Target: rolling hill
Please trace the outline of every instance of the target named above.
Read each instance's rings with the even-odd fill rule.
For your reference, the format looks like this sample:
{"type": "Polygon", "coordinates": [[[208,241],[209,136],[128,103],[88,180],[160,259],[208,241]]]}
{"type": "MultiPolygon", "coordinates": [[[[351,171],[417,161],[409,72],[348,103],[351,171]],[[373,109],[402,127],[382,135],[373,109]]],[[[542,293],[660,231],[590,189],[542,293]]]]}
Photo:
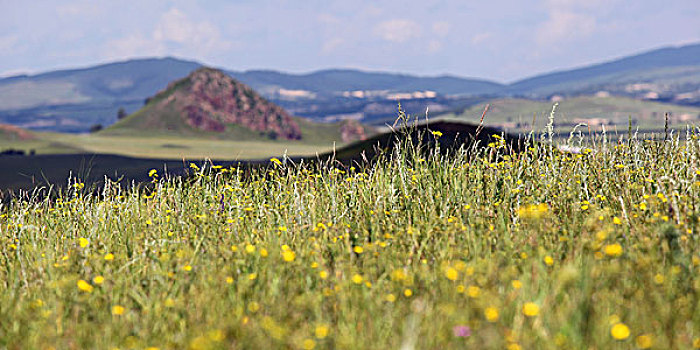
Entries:
{"type": "Polygon", "coordinates": [[[11,125],[4,124],[0,124],[0,140],[5,141],[24,141],[31,140],[35,138],[34,134],[24,129],[11,125]]]}
{"type": "Polygon", "coordinates": [[[243,72],[228,72],[235,78],[246,83],[257,90],[271,94],[278,92],[280,88],[288,90],[302,90],[318,95],[330,96],[345,92],[356,91],[381,91],[396,92],[431,91],[445,95],[477,95],[497,93],[503,89],[504,85],[487,80],[467,78],[446,75],[433,77],[423,77],[411,75],[380,72],[369,72],[346,69],[330,69],[304,74],[291,74],[267,70],[255,70],[243,72]]]}
{"type": "MultiPolygon", "coordinates": [[[[155,94],[170,82],[184,77],[197,68],[202,67],[201,63],[168,57],[161,58],[135,59],[79,69],[62,70],[29,76],[25,75],[0,79],[0,123],[12,124],[35,130],[70,132],[86,132],[92,124],[110,125],[116,122],[118,108],[125,108],[127,112],[133,113],[142,107],[146,98],[155,94]]],[[[280,72],[259,70],[246,72],[226,71],[229,75],[246,84],[275,102],[283,102],[299,93],[303,96],[312,96],[311,102],[318,102],[316,109],[335,111],[343,101],[356,101],[356,97],[344,98],[336,95],[353,90],[381,90],[387,92],[408,92],[432,90],[440,94],[478,94],[495,92],[502,88],[500,84],[487,81],[446,76],[440,77],[419,77],[402,74],[364,72],[355,70],[327,70],[306,74],[289,74],[280,72]],[[284,91],[289,91],[292,95],[285,95],[284,91]]]]}
{"type": "MultiPolygon", "coordinates": [[[[373,121],[378,124],[395,114],[396,101],[400,99],[404,106],[415,105],[410,112],[419,113],[429,106],[432,111],[461,109],[486,98],[516,96],[542,100],[553,95],[574,96],[594,94],[603,90],[612,95],[691,105],[700,105],[700,43],[679,47],[667,47],[595,65],[545,74],[507,84],[478,79],[469,79],[452,76],[422,77],[412,75],[342,69],[323,70],[304,74],[291,74],[269,70],[236,71],[228,69],[227,74],[253,88],[266,98],[295,114],[321,120],[340,120],[350,116],[355,119],[373,121]]],[[[141,108],[145,99],[155,94],[170,82],[182,78],[202,65],[196,62],[170,58],[148,58],[105,64],[87,68],[55,71],[31,76],[20,76],[0,79],[0,123],[16,125],[35,130],[70,132],[85,132],[94,124],[110,125],[116,122],[117,109],[122,108],[131,113],[141,108]]]]}
{"type": "MultiPolygon", "coordinates": [[[[627,131],[631,119],[634,128],[639,127],[640,131],[649,132],[656,132],[663,131],[665,120],[665,112],[670,114],[670,126],[678,130],[689,124],[691,125],[700,123],[700,108],[648,101],[644,101],[623,97],[608,97],[581,96],[559,100],[555,113],[555,124],[561,132],[567,135],[574,125],[584,123],[591,126],[592,130],[601,131],[601,124],[605,126],[607,130],[627,131]]],[[[549,115],[555,102],[549,101],[536,101],[519,98],[497,98],[469,108],[458,114],[451,113],[435,117],[439,119],[472,123],[477,123],[487,102],[490,106],[484,122],[488,125],[496,126],[514,133],[522,132],[526,133],[532,130],[539,132],[547,124],[549,115]]]]}
{"type": "Polygon", "coordinates": [[[299,140],[302,136],[298,124],[280,107],[264,99],[249,87],[231,78],[221,71],[208,68],[199,68],[184,78],[170,83],[166,89],[153,96],[143,108],[130,116],[118,122],[104,132],[109,133],[125,129],[129,132],[161,132],[181,135],[210,133],[222,137],[244,137],[248,135],[276,139],[299,140]]]}
{"type": "Polygon", "coordinates": [[[570,94],[595,92],[599,90],[607,90],[613,92],[633,92],[628,85],[644,83],[657,86],[648,86],[648,90],[659,89],[664,89],[670,92],[687,91],[692,91],[700,88],[700,44],[678,47],[669,47],[586,67],[540,75],[518,81],[507,86],[505,92],[533,96],[543,96],[553,94],[570,94]]]}
{"type": "Polygon", "coordinates": [[[152,95],[174,80],[185,76],[201,65],[198,63],[169,58],[161,59],[139,59],[101,65],[79,69],[61,70],[30,76],[26,75],[0,79],[0,122],[16,125],[36,130],[75,132],[85,132],[94,124],[110,125],[116,121],[117,112],[121,107],[132,113],[141,107],[145,98],[152,95]]]}
{"type": "Polygon", "coordinates": [[[104,135],[159,135],[237,140],[237,141],[258,140],[268,141],[281,140],[294,140],[315,143],[343,143],[365,138],[367,130],[357,122],[349,121],[321,124],[293,117],[280,107],[268,101],[246,85],[239,82],[217,69],[202,67],[191,73],[185,78],[170,83],[167,88],[150,98],[143,108],[100,133],[104,135]]]}
{"type": "Polygon", "coordinates": [[[173,80],[183,77],[200,66],[199,63],[169,58],[161,59],[138,59],[79,69],[61,70],[30,76],[25,75],[0,79],[0,109],[7,110],[13,110],[55,105],[72,104],[86,104],[102,102],[125,101],[137,101],[141,103],[145,97],[152,95],[173,80]],[[27,93],[28,88],[32,93],[27,93]]]}

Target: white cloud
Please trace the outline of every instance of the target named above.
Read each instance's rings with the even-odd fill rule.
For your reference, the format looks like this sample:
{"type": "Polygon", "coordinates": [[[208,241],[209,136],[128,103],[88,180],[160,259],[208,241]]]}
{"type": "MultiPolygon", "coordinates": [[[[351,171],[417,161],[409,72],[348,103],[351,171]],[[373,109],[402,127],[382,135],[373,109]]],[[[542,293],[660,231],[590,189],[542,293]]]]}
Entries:
{"type": "Polygon", "coordinates": [[[551,46],[566,42],[588,37],[596,31],[599,25],[597,17],[609,11],[617,0],[545,0],[544,3],[548,13],[548,18],[537,29],[535,33],[535,42],[540,46],[551,46]]]}
{"type": "Polygon", "coordinates": [[[450,31],[450,25],[448,22],[444,21],[439,21],[441,22],[437,22],[433,23],[432,30],[433,34],[434,34],[439,37],[444,37],[448,35],[450,31]]]}
{"type": "Polygon", "coordinates": [[[14,51],[19,40],[18,36],[14,34],[10,34],[12,35],[0,36],[0,52],[3,52],[4,54],[8,54],[13,52],[14,51]]]}
{"type": "Polygon", "coordinates": [[[100,5],[93,1],[81,1],[73,3],[68,3],[57,6],[56,13],[61,17],[75,17],[79,16],[84,17],[92,17],[97,15],[102,12],[100,5]]]}
{"type": "Polygon", "coordinates": [[[153,33],[153,39],[158,42],[168,42],[175,43],[190,48],[207,52],[222,46],[226,46],[229,44],[222,39],[220,33],[217,28],[207,21],[196,22],[191,20],[185,13],[176,8],[173,8],[162,15],[153,33]]]}
{"type": "Polygon", "coordinates": [[[471,39],[472,44],[477,45],[487,42],[493,37],[493,33],[489,32],[481,32],[483,33],[478,33],[472,36],[471,39]]]}
{"type": "Polygon", "coordinates": [[[375,17],[382,15],[385,12],[382,8],[377,6],[373,4],[370,4],[364,8],[362,12],[363,14],[368,16],[375,17]]]}
{"type": "Polygon", "coordinates": [[[550,18],[537,29],[535,40],[539,46],[555,45],[564,41],[577,39],[587,37],[595,31],[596,27],[596,20],[593,16],[586,14],[563,10],[558,10],[550,12],[550,18]]]}
{"type": "Polygon", "coordinates": [[[428,53],[435,53],[439,51],[443,48],[443,44],[440,41],[436,40],[431,40],[428,44],[428,49],[427,47],[428,53]]]}
{"type": "Polygon", "coordinates": [[[329,38],[331,39],[325,41],[322,46],[321,51],[323,54],[330,54],[343,44],[344,44],[345,40],[343,38],[337,37],[333,37],[335,38],[329,38]]]}
{"type": "Polygon", "coordinates": [[[137,33],[132,33],[126,36],[112,40],[106,43],[103,56],[113,59],[117,58],[139,56],[158,56],[170,53],[186,56],[197,55],[205,55],[215,52],[225,51],[232,46],[230,42],[222,38],[221,34],[217,28],[208,21],[193,21],[183,12],[176,8],[172,8],[161,16],[150,36],[137,33]]]}
{"type": "Polygon", "coordinates": [[[397,43],[401,43],[420,37],[421,33],[421,29],[419,24],[413,21],[401,19],[392,19],[379,23],[374,29],[374,33],[384,40],[397,43]]]}
{"type": "Polygon", "coordinates": [[[331,14],[326,13],[322,13],[317,16],[317,20],[321,23],[327,25],[337,25],[341,23],[341,22],[339,18],[331,14]]]}
{"type": "Polygon", "coordinates": [[[147,38],[137,34],[132,34],[127,36],[107,42],[104,52],[105,58],[114,59],[129,57],[158,56],[165,54],[166,49],[164,44],[150,38],[147,38]]]}

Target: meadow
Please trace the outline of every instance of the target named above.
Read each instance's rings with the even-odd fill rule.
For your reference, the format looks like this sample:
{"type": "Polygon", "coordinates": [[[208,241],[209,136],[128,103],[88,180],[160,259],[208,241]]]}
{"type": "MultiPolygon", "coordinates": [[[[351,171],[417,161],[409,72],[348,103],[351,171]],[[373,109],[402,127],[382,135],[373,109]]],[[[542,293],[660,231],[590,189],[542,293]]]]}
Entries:
{"type": "Polygon", "coordinates": [[[700,139],[694,130],[655,139],[572,138],[569,143],[582,149],[577,154],[558,151],[550,134],[521,153],[513,153],[496,135],[488,146],[448,151],[402,145],[368,163],[294,164],[286,158],[273,158],[261,169],[243,169],[191,164],[189,178],[169,178],[151,170],[151,184],[127,189],[109,182],[97,195],[78,181],[58,196],[14,201],[2,207],[0,218],[0,348],[72,349],[89,348],[112,349],[385,349],[561,349],[700,349],[700,244],[700,139]]]}
{"type": "MultiPolygon", "coordinates": [[[[669,113],[669,125],[679,130],[684,130],[686,124],[697,124],[700,119],[700,108],[689,106],[685,106],[614,96],[605,97],[591,96],[579,96],[567,98],[561,101],[557,107],[557,123],[561,126],[561,130],[570,129],[575,125],[582,123],[588,124],[593,132],[601,133],[603,126],[599,125],[602,119],[610,124],[604,127],[611,134],[629,134],[631,121],[631,133],[664,133],[665,113],[669,113]]],[[[515,133],[526,133],[544,128],[549,121],[547,117],[552,108],[553,102],[513,98],[501,98],[489,101],[491,107],[488,112],[487,121],[494,126],[499,125],[508,132],[515,133]]],[[[447,120],[458,120],[477,123],[484,106],[474,105],[457,114],[450,113],[440,117],[447,120]]],[[[589,127],[581,125],[579,128],[589,129],[589,127]]],[[[568,133],[561,135],[567,137],[568,133]]]]}

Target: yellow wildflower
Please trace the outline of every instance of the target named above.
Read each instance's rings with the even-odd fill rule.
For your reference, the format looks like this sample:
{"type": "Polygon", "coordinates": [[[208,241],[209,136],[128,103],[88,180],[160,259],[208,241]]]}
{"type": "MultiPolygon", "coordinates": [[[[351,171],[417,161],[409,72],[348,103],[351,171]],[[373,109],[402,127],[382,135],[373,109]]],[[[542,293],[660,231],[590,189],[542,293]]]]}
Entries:
{"type": "Polygon", "coordinates": [[[248,244],[245,247],[245,249],[246,253],[250,254],[254,253],[256,249],[254,245],[248,244]]]}
{"type": "Polygon", "coordinates": [[[543,217],[547,213],[549,209],[546,203],[543,203],[535,205],[533,204],[523,207],[519,208],[517,212],[519,217],[526,219],[539,219],[543,217]]]}
{"type": "Polygon", "coordinates": [[[511,343],[507,346],[507,350],[522,350],[522,349],[519,344],[515,343],[511,343]]]}
{"type": "Polygon", "coordinates": [[[485,318],[490,322],[496,322],[499,318],[499,313],[497,308],[493,307],[487,307],[484,311],[485,318]]]}
{"type": "Polygon", "coordinates": [[[635,340],[636,344],[639,349],[647,349],[652,347],[653,345],[653,339],[651,334],[644,334],[637,336],[635,340]]]}
{"type": "Polygon", "coordinates": [[[291,262],[295,260],[295,258],[296,254],[292,251],[290,250],[286,250],[282,252],[282,254],[283,260],[287,262],[291,262]]]}
{"type": "Polygon", "coordinates": [[[611,257],[617,257],[621,255],[623,250],[620,244],[616,243],[615,244],[605,245],[604,250],[605,254],[611,257]]]}
{"type": "Polygon", "coordinates": [[[311,350],[315,348],[315,341],[312,339],[305,339],[302,343],[302,348],[305,350],[311,350]]]}
{"type": "Polygon", "coordinates": [[[322,339],[326,338],[329,332],[329,327],[326,325],[317,325],[315,329],[315,337],[318,339],[322,339]]]}
{"type": "Polygon", "coordinates": [[[531,317],[537,316],[539,313],[539,307],[537,304],[530,302],[524,304],[523,308],[523,312],[526,316],[531,317]]]}
{"type": "Polygon", "coordinates": [[[87,292],[89,293],[93,291],[93,286],[84,280],[80,279],[77,283],[78,288],[82,291],[87,292]]]}
{"type": "Polygon", "coordinates": [[[456,269],[452,267],[448,267],[445,272],[445,274],[446,278],[453,281],[457,280],[459,274],[457,270],[456,269]]]}
{"type": "Polygon", "coordinates": [[[611,333],[612,337],[618,340],[623,340],[629,337],[630,333],[630,331],[628,327],[623,323],[616,323],[611,329],[611,333]]]}
{"type": "Polygon", "coordinates": [[[114,305],[111,311],[113,315],[117,315],[117,316],[121,315],[125,312],[125,308],[122,306],[118,305],[114,305]]]}
{"type": "Polygon", "coordinates": [[[247,308],[251,313],[255,313],[256,312],[260,309],[260,305],[257,302],[253,301],[249,303],[247,308]]]}

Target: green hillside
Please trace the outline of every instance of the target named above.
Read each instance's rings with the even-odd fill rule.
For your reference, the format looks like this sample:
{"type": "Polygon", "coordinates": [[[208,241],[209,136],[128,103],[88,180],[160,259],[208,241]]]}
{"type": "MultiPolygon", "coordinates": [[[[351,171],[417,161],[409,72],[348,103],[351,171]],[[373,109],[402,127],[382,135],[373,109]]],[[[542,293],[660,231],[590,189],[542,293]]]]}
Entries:
{"type": "MultiPolygon", "coordinates": [[[[287,143],[291,141],[307,144],[340,144],[351,140],[340,132],[344,127],[348,128],[348,121],[333,123],[317,123],[301,118],[293,117],[278,106],[263,98],[250,88],[234,80],[220,71],[208,68],[200,68],[187,77],[172,83],[164,90],[149,99],[146,106],[100,133],[105,136],[182,137],[186,138],[243,141],[278,142],[287,143]]],[[[358,140],[364,136],[357,135],[358,140]]]]}
{"type": "MultiPolygon", "coordinates": [[[[570,128],[579,123],[587,123],[595,130],[601,131],[600,123],[606,123],[606,130],[627,131],[631,116],[634,128],[638,127],[642,130],[664,130],[664,113],[670,113],[670,125],[677,129],[689,125],[700,123],[700,108],[638,100],[620,97],[605,97],[583,96],[563,100],[558,102],[555,115],[555,125],[568,128],[559,132],[567,132],[570,128]]],[[[535,121],[534,130],[539,131],[547,124],[549,116],[555,103],[550,101],[537,101],[513,98],[502,98],[489,101],[490,107],[484,121],[488,125],[500,127],[511,132],[528,132],[533,129],[533,120],[535,121]]],[[[478,123],[484,108],[484,103],[467,109],[463,113],[441,115],[436,118],[478,123]]]]}
{"type": "MultiPolygon", "coordinates": [[[[265,136],[252,132],[246,128],[234,125],[227,126],[225,133],[215,133],[194,129],[185,124],[177,111],[170,109],[153,113],[149,106],[147,106],[112,126],[98,133],[101,136],[114,136],[148,138],[166,138],[235,141],[246,141],[283,144],[290,143],[285,140],[272,140],[265,136]]],[[[302,136],[301,140],[293,143],[306,144],[331,144],[335,142],[342,145],[340,130],[342,122],[330,123],[317,123],[304,118],[293,117],[294,121],[299,125],[302,136]]]]}
{"type": "Polygon", "coordinates": [[[528,95],[539,95],[589,92],[597,89],[618,90],[624,90],[624,85],[634,83],[667,84],[666,88],[672,90],[685,84],[700,85],[700,44],[692,44],[680,47],[668,47],[626,57],[608,62],[575,69],[562,71],[539,75],[510,84],[506,89],[510,92],[528,95]]]}

